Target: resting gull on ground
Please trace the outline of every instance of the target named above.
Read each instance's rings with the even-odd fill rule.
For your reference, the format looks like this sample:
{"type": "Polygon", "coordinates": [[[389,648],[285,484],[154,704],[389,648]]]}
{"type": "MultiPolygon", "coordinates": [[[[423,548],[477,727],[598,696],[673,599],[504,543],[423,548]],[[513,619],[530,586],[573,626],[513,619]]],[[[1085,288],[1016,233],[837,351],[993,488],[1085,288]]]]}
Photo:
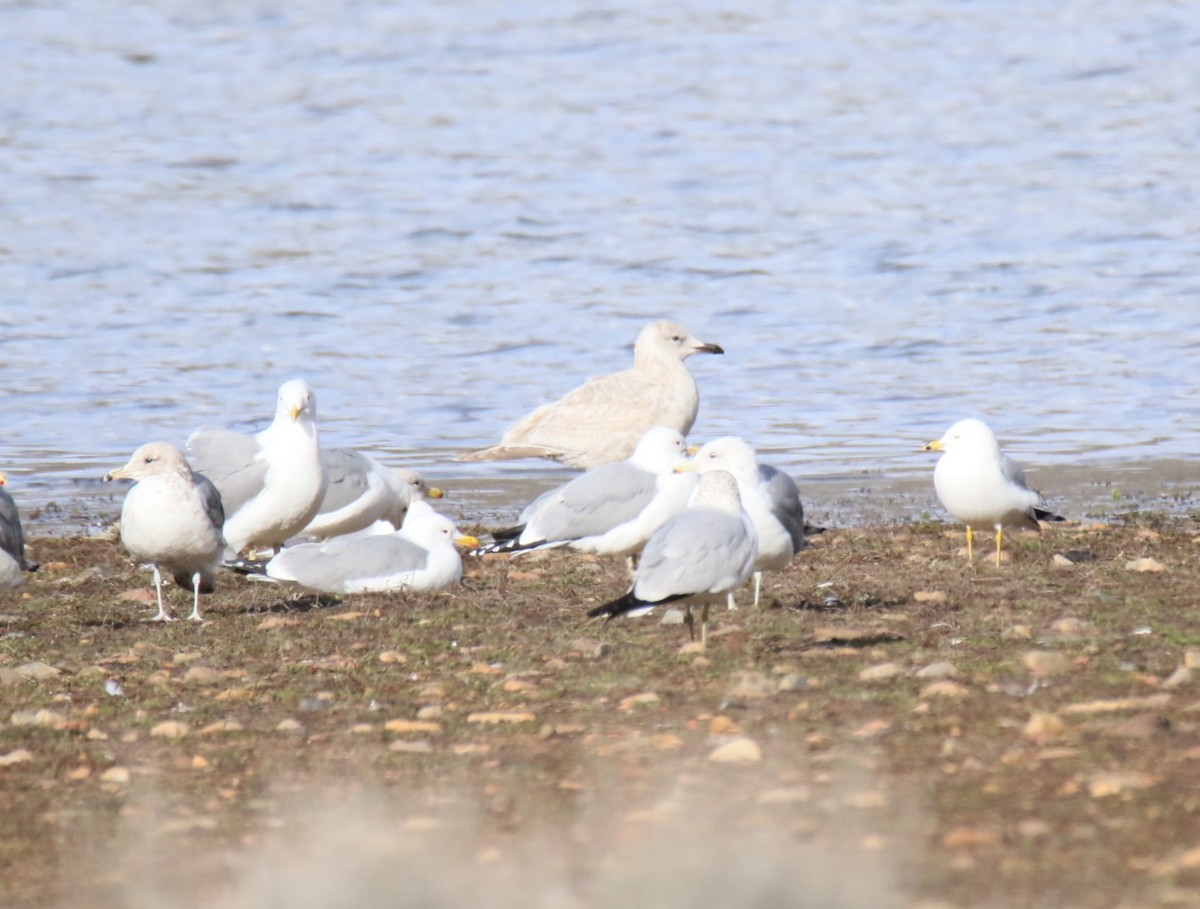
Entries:
{"type": "MultiPolygon", "coordinates": [[[[713,440],[699,447],[692,461],[682,468],[703,473],[720,469],[731,474],[737,482],[743,506],[753,523],[758,540],[758,552],[754,568],[754,607],[760,606],[762,574],[764,570],[784,570],[797,552],[805,547],[805,523],[798,490],[791,478],[774,468],[759,465],[755,450],[741,438],[729,436],[713,440]]],[[[729,608],[734,608],[732,591],[728,599],[729,608]]]]}
{"type": "Polygon", "coordinates": [[[121,509],[120,534],[122,542],[134,559],[152,564],[158,607],[153,621],[172,621],[163,603],[161,569],[170,572],[179,586],[194,592],[191,620],[200,621],[199,595],[214,590],[215,577],[225,546],[221,530],[224,516],[220,497],[215,487],[204,477],[193,472],[182,452],[168,442],[152,442],[138,448],[124,466],[108,473],[104,480],[129,479],[135,483],[126,495],[121,509]]]}
{"type": "Polygon", "coordinates": [[[996,565],[1001,565],[1002,532],[1004,525],[1040,529],[1039,521],[1064,521],[1062,517],[1040,508],[1041,498],[1037,492],[1028,488],[1023,470],[1002,452],[991,428],[980,419],[964,419],[951,426],[941,439],[926,443],[922,451],[944,451],[934,470],[934,486],[941,504],[959,521],[966,524],[968,559],[973,562],[973,531],[995,529],[996,565]]]}
{"type": "Polygon", "coordinates": [[[340,594],[379,592],[403,590],[424,591],[441,589],[461,580],[461,558],[455,546],[478,546],[476,538],[460,535],[450,519],[429,509],[413,507],[402,530],[391,533],[342,537],[319,543],[303,543],[288,547],[265,564],[265,574],[270,579],[292,583],[321,593],[340,594]]]}
{"type": "Polygon", "coordinates": [[[286,540],[303,530],[317,513],[327,486],[327,474],[320,456],[315,397],[303,379],[285,382],[280,388],[273,423],[254,436],[221,429],[199,429],[187,439],[187,449],[195,468],[209,478],[220,492],[227,516],[224,533],[229,546],[237,554],[263,545],[278,551],[286,540]]]}
{"type": "Polygon", "coordinates": [[[22,571],[34,571],[39,566],[26,560],[24,538],[17,506],[9,493],[3,488],[6,482],[4,475],[0,473],[0,590],[14,589],[22,584],[22,571]]]}
{"type": "Polygon", "coordinates": [[[757,552],[757,540],[752,522],[742,506],[735,479],[725,471],[715,470],[702,475],[687,508],[668,520],[651,537],[644,548],[632,589],[622,597],[591,610],[589,616],[643,615],[658,605],[675,602],[685,606],[689,631],[694,639],[693,605],[702,605],[701,643],[705,645],[708,611],[711,603],[722,599],[746,581],[753,569],[757,552]]]}
{"type": "Polygon", "coordinates": [[[696,339],[684,326],[665,320],[646,325],[635,342],[633,367],[616,373],[594,377],[555,402],[539,407],[508,429],[497,445],[460,455],[458,460],[475,461],[536,457],[552,458],[574,467],[585,469],[628,458],[647,429],[663,425],[686,435],[697,417],[699,398],[696,382],[682,361],[696,352],[723,353],[722,347],[696,339]]]}
{"type": "Polygon", "coordinates": [[[401,527],[411,501],[427,497],[437,499],[444,495],[440,489],[428,485],[415,470],[387,467],[366,454],[351,449],[335,448],[322,450],[321,455],[328,478],[326,490],[317,513],[304,529],[303,536],[324,539],[359,531],[380,520],[388,521],[396,530],[401,527]]]}
{"type": "Polygon", "coordinates": [[[497,542],[484,547],[482,552],[517,552],[565,545],[577,550],[605,555],[629,555],[639,551],[659,525],[685,506],[697,478],[677,475],[672,468],[683,462],[685,448],[683,436],[672,428],[656,427],[646,431],[629,459],[597,466],[560,487],[540,496],[522,513],[520,526],[496,533],[497,542]]]}

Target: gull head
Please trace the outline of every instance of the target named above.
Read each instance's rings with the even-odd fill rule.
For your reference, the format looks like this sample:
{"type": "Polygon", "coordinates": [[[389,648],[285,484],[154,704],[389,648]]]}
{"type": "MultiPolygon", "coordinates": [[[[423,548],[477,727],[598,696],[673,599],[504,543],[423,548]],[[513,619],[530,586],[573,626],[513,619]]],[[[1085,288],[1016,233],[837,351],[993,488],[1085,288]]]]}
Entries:
{"type": "Polygon", "coordinates": [[[310,419],[316,419],[315,395],[305,381],[301,379],[293,379],[284,383],[279,388],[276,413],[276,419],[280,419],[283,414],[287,415],[292,422],[296,422],[302,414],[307,414],[310,419]]]}
{"type": "Polygon", "coordinates": [[[639,334],[635,344],[635,362],[650,358],[673,358],[683,360],[695,353],[700,352],[723,354],[724,350],[719,345],[702,341],[690,333],[684,326],[670,320],[659,320],[645,327],[639,334]]]}
{"type": "Polygon", "coordinates": [[[146,444],[136,449],[126,464],[106,474],[103,479],[109,481],[120,479],[129,479],[137,482],[152,476],[173,472],[185,475],[191,475],[191,469],[183,453],[175,446],[167,442],[160,441],[146,444]]]}
{"type": "Polygon", "coordinates": [[[406,520],[404,530],[405,537],[425,549],[448,542],[461,547],[471,549],[477,548],[479,544],[478,539],[469,535],[461,534],[450,519],[431,510],[429,512],[419,513],[411,520],[406,520]]]}
{"type": "Polygon", "coordinates": [[[758,466],[755,450],[741,438],[733,436],[727,436],[710,441],[701,446],[696,452],[688,468],[704,474],[714,471],[726,471],[742,484],[753,485],[758,482],[758,466]]]}
{"type": "Polygon", "coordinates": [[[652,473],[658,474],[671,469],[680,463],[685,453],[685,442],[683,436],[676,430],[668,427],[658,426],[652,428],[644,433],[630,458],[630,462],[635,466],[652,473]]]}
{"type": "Polygon", "coordinates": [[[982,420],[971,418],[959,421],[951,426],[941,438],[929,442],[922,447],[921,451],[936,451],[950,453],[954,451],[973,451],[983,453],[995,452],[999,450],[995,435],[989,426],[982,420]]]}

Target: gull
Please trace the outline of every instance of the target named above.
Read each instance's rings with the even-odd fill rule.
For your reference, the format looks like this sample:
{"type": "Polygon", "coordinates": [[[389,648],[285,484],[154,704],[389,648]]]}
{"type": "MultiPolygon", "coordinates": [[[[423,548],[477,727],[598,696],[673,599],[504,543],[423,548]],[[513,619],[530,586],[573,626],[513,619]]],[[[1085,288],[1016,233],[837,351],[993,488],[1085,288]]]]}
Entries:
{"type": "Polygon", "coordinates": [[[461,558],[455,545],[475,547],[479,540],[459,533],[450,519],[433,511],[413,507],[403,528],[392,533],[341,537],[319,543],[301,543],[287,548],[267,562],[264,569],[267,579],[292,583],[321,593],[344,594],[406,590],[419,591],[437,590],[458,582],[462,574],[461,558]]]}
{"type": "Polygon", "coordinates": [[[550,458],[583,470],[629,457],[644,433],[653,426],[667,426],[686,436],[697,417],[699,398],[696,382],[682,361],[696,352],[725,353],[719,345],[700,341],[680,324],[665,320],[653,322],[641,330],[635,343],[633,368],[592,378],[557,401],[539,407],[509,428],[497,445],[458,456],[462,462],[537,457],[550,458]]]}
{"type": "Polygon", "coordinates": [[[411,500],[427,497],[436,499],[443,498],[442,489],[428,485],[416,471],[385,466],[370,456],[352,449],[334,448],[321,450],[321,459],[327,472],[328,484],[317,513],[303,530],[303,536],[324,539],[359,531],[380,520],[387,521],[395,529],[401,528],[411,500]]]}
{"type": "MultiPolygon", "coordinates": [[[[742,503],[754,526],[758,541],[758,552],[754,568],[754,607],[760,606],[763,570],[784,570],[797,552],[806,547],[804,517],[798,489],[791,477],[771,466],[758,463],[755,450],[741,438],[730,436],[709,441],[697,450],[693,460],[680,468],[703,473],[714,470],[728,471],[737,482],[742,503]]],[[[733,596],[730,591],[728,606],[734,609],[733,596]]]]}
{"type": "Polygon", "coordinates": [[[220,492],[227,515],[224,531],[229,547],[237,554],[258,547],[271,547],[277,553],[285,541],[301,531],[316,515],[327,487],[327,473],[320,456],[315,397],[304,380],[294,379],[280,386],[274,420],[267,428],[253,436],[222,429],[198,429],[186,440],[194,468],[208,477],[220,492]]]}
{"type": "Polygon", "coordinates": [[[163,603],[161,569],[170,572],[179,586],[192,591],[194,596],[191,620],[200,622],[199,594],[213,592],[216,574],[225,546],[221,531],[224,515],[220,496],[213,484],[204,477],[193,472],[182,452],[168,442],[152,442],[138,448],[125,465],[105,475],[104,480],[129,479],[135,482],[123,501],[120,523],[120,539],[134,559],[152,564],[159,611],[151,621],[172,621],[163,603]]]}
{"type": "Polygon", "coordinates": [[[17,506],[9,493],[3,488],[6,482],[4,475],[0,473],[0,590],[10,590],[22,585],[22,571],[35,571],[39,566],[26,560],[24,538],[17,506]]]}
{"type": "Polygon", "coordinates": [[[653,427],[643,435],[632,455],[627,459],[594,467],[566,484],[537,498],[522,514],[519,526],[495,533],[498,541],[483,548],[481,552],[518,552],[563,546],[603,555],[632,555],[641,549],[654,531],[669,517],[684,507],[697,479],[678,476],[672,468],[683,462],[685,446],[682,434],[668,427],[653,427]]]}
{"type": "Polygon", "coordinates": [[[757,554],[757,539],[752,522],[742,506],[736,479],[722,469],[702,474],[686,508],[668,520],[652,535],[644,548],[632,587],[624,596],[591,610],[588,616],[644,615],[660,604],[675,602],[683,604],[690,635],[694,639],[693,605],[702,605],[701,628],[701,647],[705,646],[709,606],[744,583],[752,572],[757,554]]]}
{"type": "Polygon", "coordinates": [[[964,419],[951,426],[941,439],[928,442],[921,450],[943,452],[934,470],[934,485],[941,504],[959,521],[966,524],[968,559],[973,562],[973,530],[995,529],[996,565],[1001,565],[1001,551],[1004,526],[1019,526],[1040,529],[1039,521],[1064,521],[1062,517],[1040,508],[1041,498],[1037,492],[1028,488],[1023,470],[1002,452],[991,428],[980,419],[964,419]]]}

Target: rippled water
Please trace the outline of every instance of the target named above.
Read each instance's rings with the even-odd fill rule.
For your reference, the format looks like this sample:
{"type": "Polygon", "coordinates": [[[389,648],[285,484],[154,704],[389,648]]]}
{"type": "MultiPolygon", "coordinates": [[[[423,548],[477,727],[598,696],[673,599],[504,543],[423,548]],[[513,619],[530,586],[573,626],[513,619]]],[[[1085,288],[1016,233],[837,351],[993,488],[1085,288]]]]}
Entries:
{"type": "Polygon", "coordinates": [[[1171,495],[1196,489],[1200,281],[1196,276],[1200,197],[1195,101],[1200,15],[1192,4],[1167,2],[758,4],[748,11],[705,1],[623,6],[562,2],[105,4],[78,0],[5,5],[0,101],[0,385],[4,417],[0,464],[27,510],[52,502],[115,507],[93,480],[151,437],[179,441],[201,423],[255,427],[268,420],[279,382],[301,374],[317,389],[326,443],[368,447],[458,486],[463,514],[510,508],[529,483],[562,475],[538,461],[459,466],[451,453],[493,441],[510,421],[589,375],[625,366],[633,336],[647,319],[670,314],[729,353],[691,361],[703,395],[696,436],[740,433],[804,481],[819,505],[843,497],[869,512],[871,494],[911,488],[913,510],[930,501],[928,459],[912,451],[962,415],[985,415],[1035,477],[1042,466],[1101,501],[1121,471],[1172,461],[1171,495]]]}

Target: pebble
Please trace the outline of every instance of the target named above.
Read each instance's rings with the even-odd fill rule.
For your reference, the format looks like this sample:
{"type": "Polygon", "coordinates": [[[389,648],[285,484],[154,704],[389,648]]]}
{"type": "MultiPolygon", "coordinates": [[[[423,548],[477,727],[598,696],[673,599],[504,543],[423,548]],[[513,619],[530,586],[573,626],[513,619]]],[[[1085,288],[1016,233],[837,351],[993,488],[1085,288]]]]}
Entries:
{"type": "Polygon", "coordinates": [[[237,732],[244,731],[243,725],[235,719],[228,719],[212,723],[200,729],[197,734],[203,735],[219,733],[237,732]]]}
{"type": "Polygon", "coordinates": [[[1160,686],[1164,689],[1171,690],[1191,682],[1193,674],[1192,669],[1187,666],[1179,666],[1171,675],[1164,679],[1160,686]]]}
{"type": "Polygon", "coordinates": [[[933,697],[960,698],[966,697],[971,692],[968,688],[958,683],[950,681],[933,682],[919,692],[922,699],[933,697]]]}
{"type": "Polygon", "coordinates": [[[444,708],[440,705],[434,704],[432,705],[425,705],[418,709],[416,717],[420,720],[438,720],[444,715],[444,708]]]}
{"type": "Polygon", "coordinates": [[[178,652],[172,655],[172,662],[177,665],[183,665],[201,659],[203,655],[200,651],[191,651],[189,652],[178,652]]]}
{"type": "Polygon", "coordinates": [[[10,721],[13,726],[34,726],[61,730],[67,727],[67,718],[64,714],[48,709],[40,709],[36,711],[16,711],[11,716],[10,721]]]}
{"type": "Polygon", "coordinates": [[[1086,784],[1090,795],[1095,798],[1101,798],[1119,794],[1132,790],[1144,789],[1155,785],[1160,781],[1158,777],[1144,772],[1132,772],[1113,771],[1096,773],[1089,777],[1086,784]]]}
{"type": "Polygon", "coordinates": [[[948,595],[942,591],[927,591],[923,590],[914,592],[913,597],[914,601],[920,603],[943,604],[949,601],[948,595]]]}
{"type": "Polygon", "coordinates": [[[405,663],[407,659],[406,655],[396,650],[389,650],[379,654],[379,661],[386,664],[392,664],[405,663]]]}
{"type": "Polygon", "coordinates": [[[391,752],[421,754],[433,753],[433,745],[427,740],[419,740],[415,741],[403,740],[397,740],[389,743],[388,750],[391,752]]]}
{"type": "Polygon", "coordinates": [[[269,616],[261,621],[256,627],[260,630],[274,630],[299,625],[299,620],[294,618],[283,616],[269,616]]]}
{"type": "Polygon", "coordinates": [[[957,677],[958,671],[952,662],[945,661],[941,661],[932,663],[920,669],[915,674],[917,678],[927,678],[936,679],[957,677]]]}
{"type": "Polygon", "coordinates": [[[173,720],[169,720],[160,723],[151,728],[150,733],[151,737],[177,738],[181,738],[187,735],[189,731],[189,727],[185,724],[181,722],[173,720]]]}
{"type": "Polygon", "coordinates": [[[893,662],[886,662],[868,667],[861,670],[858,676],[860,681],[869,682],[876,682],[889,680],[901,674],[903,670],[899,665],[893,662]]]}
{"type": "Polygon", "coordinates": [[[468,714],[467,723],[490,725],[507,724],[515,724],[536,721],[536,716],[532,712],[522,711],[505,712],[501,711],[487,711],[468,714]]]}
{"type": "Polygon", "coordinates": [[[289,718],[281,721],[275,728],[276,732],[297,733],[303,731],[303,726],[295,719],[289,718]]]}
{"type": "Polygon", "coordinates": [[[1064,555],[1056,553],[1052,558],[1052,564],[1057,567],[1074,567],[1077,563],[1064,555]]]}
{"type": "Polygon", "coordinates": [[[32,761],[34,756],[28,749],[20,748],[0,756],[0,767],[7,767],[22,763],[27,763],[32,761]]]}
{"type": "Polygon", "coordinates": [[[1190,649],[1184,652],[1184,666],[1191,669],[1200,668],[1200,650],[1194,649],[1190,649]]]}
{"type": "Polygon", "coordinates": [[[1061,738],[1066,733],[1067,727],[1065,723],[1057,714],[1046,712],[1035,712],[1026,723],[1022,731],[1023,737],[1036,742],[1045,742],[1061,738]]]}
{"type": "Polygon", "coordinates": [[[383,728],[387,731],[402,734],[414,733],[441,734],[444,729],[440,723],[429,721],[396,719],[387,722],[383,728]]]}
{"type": "Polygon", "coordinates": [[[1062,674],[1070,670],[1072,666],[1070,658],[1061,652],[1035,650],[1026,652],[1022,657],[1022,662],[1028,671],[1036,677],[1043,678],[1062,674]]]}
{"type": "Polygon", "coordinates": [[[1154,559],[1149,557],[1143,557],[1126,562],[1125,569],[1137,572],[1161,572],[1165,570],[1165,566],[1161,563],[1154,559]]]}
{"type": "Polygon", "coordinates": [[[949,849],[961,849],[994,845],[1000,840],[995,832],[982,828],[976,828],[962,826],[951,829],[943,836],[943,845],[949,849]]]}
{"type": "Polygon", "coordinates": [[[685,611],[678,609],[668,609],[664,611],[659,624],[665,626],[672,625],[682,625],[685,621],[685,611]]]}
{"type": "Polygon", "coordinates": [[[727,695],[727,699],[738,700],[766,698],[775,694],[778,690],[778,685],[766,673],[755,671],[742,671],[734,674],[734,683],[727,695]]]}
{"type": "Polygon", "coordinates": [[[8,667],[0,668],[0,685],[9,686],[24,684],[27,680],[22,674],[15,669],[8,667]]]}
{"type": "Polygon", "coordinates": [[[1128,710],[1150,710],[1165,707],[1171,700],[1171,694],[1163,693],[1141,697],[1135,697],[1115,699],[1106,699],[1073,704],[1062,708],[1062,712],[1069,714],[1081,714],[1085,715],[1128,710]]]}
{"type": "Polygon", "coordinates": [[[220,674],[212,667],[198,665],[190,667],[184,675],[183,680],[186,683],[205,685],[213,684],[219,680],[220,674]]]}
{"type": "Polygon", "coordinates": [[[717,763],[745,764],[750,763],[756,763],[762,760],[762,752],[760,746],[752,739],[745,737],[737,737],[715,748],[708,756],[708,760],[717,763]]]}
{"type": "Polygon", "coordinates": [[[603,657],[608,654],[611,648],[607,643],[601,642],[597,642],[588,638],[579,638],[572,641],[568,646],[571,651],[580,655],[587,659],[598,659],[603,657]]]}
{"type": "Polygon", "coordinates": [[[659,703],[661,699],[655,692],[644,692],[638,694],[627,696],[620,701],[618,708],[623,711],[629,711],[635,708],[659,703]]]}
{"type": "Polygon", "coordinates": [[[807,678],[797,673],[789,673],[780,678],[777,689],[781,692],[794,692],[804,690],[810,686],[807,678]]]}
{"type": "Polygon", "coordinates": [[[16,667],[16,672],[25,679],[39,681],[43,681],[54,678],[60,674],[59,670],[42,661],[33,661],[16,667]]]}
{"type": "Polygon", "coordinates": [[[114,766],[107,769],[101,774],[99,778],[101,782],[123,785],[127,785],[131,779],[131,775],[129,770],[122,766],[114,766]]]}

